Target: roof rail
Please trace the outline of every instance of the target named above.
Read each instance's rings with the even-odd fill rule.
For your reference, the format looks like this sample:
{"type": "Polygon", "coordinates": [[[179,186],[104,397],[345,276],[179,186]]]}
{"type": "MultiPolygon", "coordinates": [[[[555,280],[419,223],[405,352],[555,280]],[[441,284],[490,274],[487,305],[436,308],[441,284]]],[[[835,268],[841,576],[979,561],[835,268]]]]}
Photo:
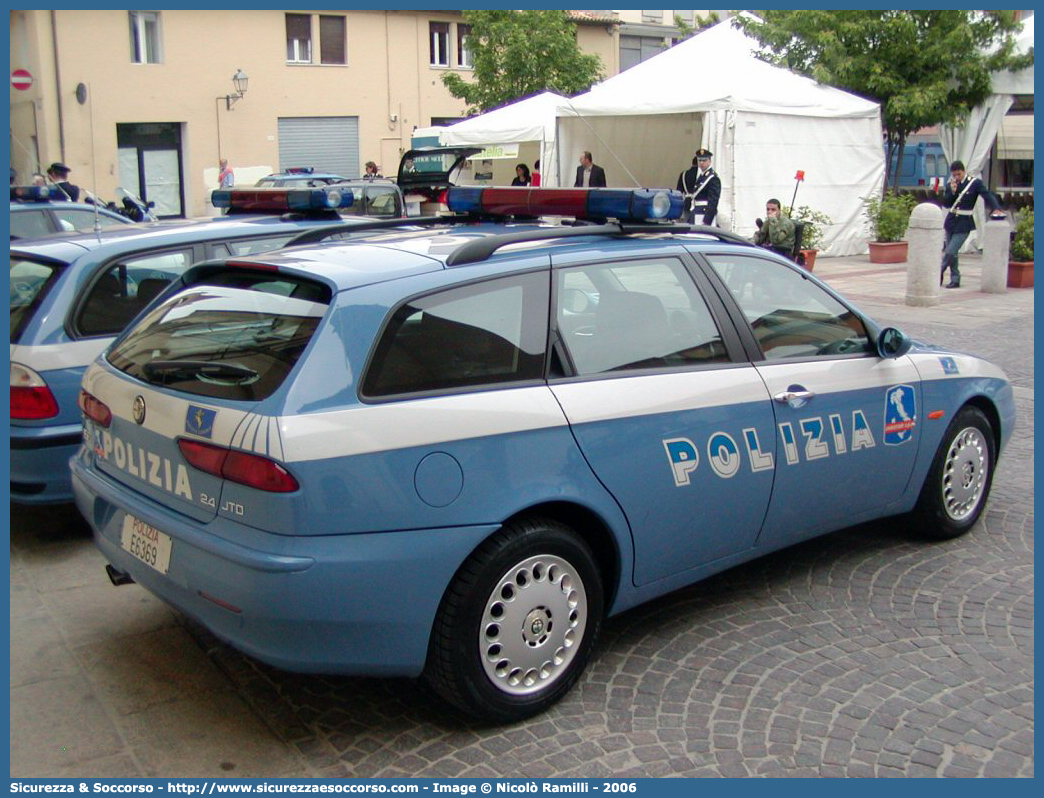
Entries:
{"type": "Polygon", "coordinates": [[[457,248],[446,259],[447,267],[485,261],[499,248],[516,243],[570,237],[599,235],[620,236],[645,233],[694,233],[710,235],[724,241],[754,246],[748,239],[713,227],[680,223],[669,224],[657,223],[614,223],[537,229],[483,237],[468,241],[457,248]]]}
{"type": "Polygon", "coordinates": [[[400,217],[355,223],[346,223],[314,228],[298,234],[289,240],[284,246],[290,246],[317,243],[331,236],[346,233],[392,229],[410,226],[428,226],[453,223],[455,217],[441,216],[426,216],[422,217],[400,217]]]}

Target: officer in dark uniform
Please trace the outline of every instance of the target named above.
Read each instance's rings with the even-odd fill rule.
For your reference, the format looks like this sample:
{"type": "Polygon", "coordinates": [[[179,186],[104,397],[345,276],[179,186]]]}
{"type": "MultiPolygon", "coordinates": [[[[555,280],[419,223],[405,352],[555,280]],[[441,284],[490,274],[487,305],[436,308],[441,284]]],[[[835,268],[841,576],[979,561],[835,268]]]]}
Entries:
{"type": "Polygon", "coordinates": [[[704,148],[699,148],[692,161],[693,166],[680,174],[677,187],[685,196],[686,220],[690,223],[713,224],[716,216],[721,192],[721,184],[720,179],[711,167],[712,152],[704,148]]]}
{"type": "Polygon", "coordinates": [[[958,253],[970,233],[976,227],[972,212],[979,195],[991,211],[991,218],[1005,218],[998,201],[979,178],[967,176],[963,162],[956,160],[951,165],[951,176],[946,185],[943,200],[944,206],[947,210],[944,222],[945,238],[940,277],[940,285],[948,268],[950,272],[950,281],[945,287],[950,289],[960,287],[960,274],[958,262],[958,253]]]}
{"type": "Polygon", "coordinates": [[[60,188],[64,196],[64,198],[74,202],[78,201],[80,191],[79,187],[69,182],[68,177],[71,169],[63,163],[55,162],[49,168],[47,174],[52,183],[60,188]]]}

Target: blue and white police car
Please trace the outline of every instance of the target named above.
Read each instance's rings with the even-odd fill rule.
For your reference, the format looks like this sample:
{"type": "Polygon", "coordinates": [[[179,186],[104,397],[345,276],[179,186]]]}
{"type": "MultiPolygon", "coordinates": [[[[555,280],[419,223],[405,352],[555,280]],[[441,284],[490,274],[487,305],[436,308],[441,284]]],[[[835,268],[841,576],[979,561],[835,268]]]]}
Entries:
{"type": "Polygon", "coordinates": [[[316,172],[314,167],[291,167],[280,173],[274,173],[261,178],[256,182],[255,187],[284,188],[320,187],[325,185],[343,182],[349,180],[346,177],[332,173],[316,172]]]}
{"type": "Polygon", "coordinates": [[[245,255],[277,248],[302,231],[342,222],[336,211],[352,204],[352,192],[338,189],[288,190],[249,190],[213,192],[216,205],[244,215],[203,221],[170,221],[105,229],[99,234],[59,234],[12,242],[10,250],[10,300],[11,304],[10,383],[11,498],[20,503],[69,502],[73,498],[66,464],[77,449],[82,430],[77,398],[83,371],[128,323],[172,281],[194,262],[216,257],[245,255]]]}
{"type": "Polygon", "coordinates": [[[945,539],[968,531],[984,509],[997,460],[1015,425],[1012,388],[1000,369],[977,358],[913,343],[895,328],[881,328],[821,282],[790,262],[720,230],[664,222],[681,214],[680,193],[643,190],[450,188],[447,200],[459,218],[351,242],[321,242],[319,231],[278,253],[222,259],[193,267],[86,371],[82,388],[84,443],[71,463],[77,505],[91,523],[114,582],[136,581],[248,655],[292,671],[422,677],[449,702],[474,715],[505,722],[538,712],[565,694],[585,667],[603,618],[773,550],[858,522],[902,514],[925,536],[945,539]],[[587,217],[572,224],[505,220],[545,214],[587,217]]]}
{"type": "Polygon", "coordinates": [[[86,203],[69,202],[60,188],[56,186],[34,186],[10,186],[10,206],[9,231],[11,239],[36,237],[53,233],[80,230],[93,230],[96,225],[102,227],[134,224],[133,220],[110,209],[86,203]]]}

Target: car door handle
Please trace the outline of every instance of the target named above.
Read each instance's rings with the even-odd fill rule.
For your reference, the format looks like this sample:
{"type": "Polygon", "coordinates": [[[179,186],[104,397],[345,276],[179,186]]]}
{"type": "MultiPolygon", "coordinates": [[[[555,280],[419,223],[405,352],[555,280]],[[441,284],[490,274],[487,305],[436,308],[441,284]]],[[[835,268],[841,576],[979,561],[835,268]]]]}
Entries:
{"type": "Polygon", "coordinates": [[[793,407],[800,407],[815,396],[814,392],[803,389],[795,390],[798,386],[793,386],[785,391],[776,394],[772,397],[777,402],[790,405],[793,407]]]}

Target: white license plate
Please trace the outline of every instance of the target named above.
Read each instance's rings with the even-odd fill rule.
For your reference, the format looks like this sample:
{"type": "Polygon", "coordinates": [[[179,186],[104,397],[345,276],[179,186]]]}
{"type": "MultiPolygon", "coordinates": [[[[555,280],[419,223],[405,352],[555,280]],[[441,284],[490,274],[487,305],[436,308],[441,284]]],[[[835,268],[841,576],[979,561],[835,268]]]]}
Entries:
{"type": "Polygon", "coordinates": [[[164,574],[168,572],[172,546],[172,541],[171,537],[145,522],[126,514],[123,521],[121,543],[122,548],[136,558],[164,574]]]}

